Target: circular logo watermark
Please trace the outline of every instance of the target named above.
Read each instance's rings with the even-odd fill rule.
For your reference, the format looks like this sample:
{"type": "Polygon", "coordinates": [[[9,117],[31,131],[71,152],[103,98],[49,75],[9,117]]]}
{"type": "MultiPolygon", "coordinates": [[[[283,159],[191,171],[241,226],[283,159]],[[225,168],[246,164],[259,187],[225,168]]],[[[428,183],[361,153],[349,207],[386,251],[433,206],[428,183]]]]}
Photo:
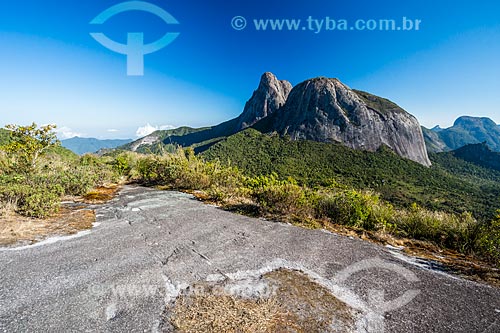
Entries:
{"type": "MultiPolygon", "coordinates": [[[[384,332],[385,328],[384,319],[384,313],[392,311],[400,308],[411,302],[421,291],[417,289],[406,290],[402,295],[395,299],[391,300],[385,300],[385,291],[382,289],[369,289],[367,292],[367,301],[360,304],[348,304],[364,312],[364,316],[358,324],[358,330],[370,332],[384,332]]],[[[336,274],[332,282],[338,285],[345,285],[348,280],[351,279],[354,274],[371,269],[380,269],[392,272],[402,277],[407,281],[411,283],[419,282],[418,277],[411,271],[397,264],[386,262],[379,258],[374,258],[363,260],[347,267],[336,274]]]]}
{"type": "MultiPolygon", "coordinates": [[[[144,56],[158,51],[164,48],[173,42],[180,34],[176,32],[167,32],[158,40],[152,43],[145,44],[144,39],[144,33],[133,32],[127,33],[127,44],[122,44],[112,40],[103,33],[92,32],[90,35],[98,42],[105,47],[117,53],[127,55],[127,75],[132,76],[142,76],[144,73],[144,56]]],[[[117,14],[130,11],[144,11],[156,15],[167,24],[172,25],[178,25],[179,23],[171,14],[158,6],[147,2],[139,1],[128,1],[112,6],[101,13],[89,23],[93,25],[102,25],[117,14]]]]}
{"type": "Polygon", "coordinates": [[[247,26],[247,21],[244,17],[240,16],[235,16],[231,21],[231,25],[233,29],[240,31],[245,29],[247,26]]]}

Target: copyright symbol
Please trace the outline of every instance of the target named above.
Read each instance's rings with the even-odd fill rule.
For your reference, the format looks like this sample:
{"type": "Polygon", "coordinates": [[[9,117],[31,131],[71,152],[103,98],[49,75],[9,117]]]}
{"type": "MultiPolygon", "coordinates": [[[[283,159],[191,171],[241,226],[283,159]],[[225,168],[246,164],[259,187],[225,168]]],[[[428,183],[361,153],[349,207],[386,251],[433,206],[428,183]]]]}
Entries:
{"type": "Polygon", "coordinates": [[[247,20],[244,17],[240,16],[234,16],[231,22],[231,27],[232,25],[233,29],[240,31],[246,28],[247,24],[247,20]]]}

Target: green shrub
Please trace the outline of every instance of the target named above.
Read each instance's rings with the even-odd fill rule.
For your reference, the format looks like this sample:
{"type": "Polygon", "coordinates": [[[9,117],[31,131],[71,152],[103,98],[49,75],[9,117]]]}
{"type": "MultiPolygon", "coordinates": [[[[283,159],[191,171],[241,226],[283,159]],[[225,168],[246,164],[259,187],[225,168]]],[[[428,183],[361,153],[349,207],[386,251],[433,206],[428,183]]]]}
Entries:
{"type": "Polygon", "coordinates": [[[480,226],[479,234],[476,245],[476,248],[479,254],[493,262],[496,263],[497,267],[500,267],[500,210],[497,210],[497,215],[491,223],[480,226]]]}
{"type": "Polygon", "coordinates": [[[43,218],[55,213],[59,209],[60,197],[60,193],[62,190],[60,186],[54,185],[50,188],[39,186],[35,187],[25,184],[10,184],[0,186],[0,197],[2,202],[9,202],[16,207],[17,212],[25,216],[39,218],[43,218]]]}
{"type": "Polygon", "coordinates": [[[138,160],[135,166],[134,170],[131,171],[138,175],[136,176],[136,180],[140,181],[146,184],[154,184],[158,182],[157,165],[159,157],[153,156],[149,156],[147,157],[143,157],[138,160]]]}
{"type": "Polygon", "coordinates": [[[64,194],[69,195],[76,195],[76,196],[85,194],[88,191],[97,183],[98,177],[93,171],[92,168],[86,167],[81,167],[75,166],[63,171],[58,175],[56,177],[56,181],[61,184],[64,190],[64,194]]]}
{"type": "Polygon", "coordinates": [[[115,157],[112,163],[113,170],[115,170],[118,174],[122,176],[127,175],[129,174],[132,168],[133,164],[133,160],[130,154],[123,153],[115,157]]]}
{"type": "Polygon", "coordinates": [[[60,197],[58,193],[46,189],[38,188],[33,190],[22,200],[18,204],[18,212],[23,215],[31,217],[40,218],[44,218],[53,214],[57,212],[59,208],[60,204],[60,197]]]}
{"type": "Polygon", "coordinates": [[[218,161],[210,162],[206,162],[201,158],[194,155],[194,151],[189,149],[185,150],[179,149],[174,153],[161,156],[144,156],[139,158],[129,173],[134,174],[136,179],[146,184],[153,185],[163,185],[178,189],[187,189],[204,190],[213,187],[224,188],[228,189],[238,187],[243,182],[243,178],[236,168],[226,167],[222,167],[218,161]]]}
{"type": "Polygon", "coordinates": [[[384,211],[380,206],[379,197],[369,192],[364,193],[354,190],[345,190],[347,191],[327,192],[323,193],[319,196],[316,207],[317,215],[321,217],[327,217],[331,219],[333,223],[362,228],[369,230],[377,229],[380,225],[385,223],[387,218],[384,214],[389,214],[389,210],[384,211]]]}
{"type": "Polygon", "coordinates": [[[208,174],[205,172],[203,163],[195,157],[189,158],[185,155],[183,151],[178,151],[177,153],[167,155],[148,161],[150,170],[145,173],[147,181],[161,185],[164,185],[179,189],[204,189],[209,187],[210,183],[208,174]]]}
{"type": "Polygon", "coordinates": [[[30,173],[22,172],[18,174],[14,168],[0,172],[0,200],[3,207],[15,207],[16,212],[25,216],[41,218],[49,216],[58,210],[60,198],[64,195],[82,195],[92,188],[117,179],[117,175],[109,164],[105,163],[103,159],[91,156],[85,156],[80,159],[70,158],[56,154],[51,154],[39,158],[36,167],[33,167],[30,173]]]}
{"type": "Polygon", "coordinates": [[[238,168],[230,166],[222,166],[218,160],[213,162],[206,162],[206,169],[209,174],[211,186],[227,189],[236,189],[244,185],[246,179],[239,170],[238,168]]]}
{"type": "Polygon", "coordinates": [[[396,210],[391,204],[383,202],[379,202],[372,206],[372,212],[371,210],[372,217],[377,224],[376,229],[380,229],[388,233],[393,234],[397,234],[398,225],[394,222],[394,218],[396,214],[396,210]]]}
{"type": "Polygon", "coordinates": [[[447,213],[430,211],[413,204],[408,211],[400,210],[394,220],[404,236],[415,239],[431,241],[437,244],[448,248],[461,250],[462,252],[474,247],[475,239],[475,235],[478,225],[477,221],[472,217],[470,213],[464,213],[460,215],[456,215],[447,213]]]}
{"type": "Polygon", "coordinates": [[[237,168],[221,166],[217,160],[216,162],[207,162],[207,171],[209,172],[210,186],[205,190],[210,199],[223,203],[227,203],[237,201],[241,201],[241,198],[248,198],[250,197],[248,189],[244,187],[245,177],[241,174],[237,168]]]}
{"type": "Polygon", "coordinates": [[[10,172],[11,171],[12,163],[6,153],[0,151],[0,175],[2,175],[10,172]]]}
{"type": "Polygon", "coordinates": [[[300,215],[305,216],[310,215],[310,205],[308,205],[308,197],[310,193],[304,188],[298,185],[296,181],[290,178],[286,180],[279,180],[275,174],[267,176],[260,176],[247,180],[247,185],[251,190],[251,196],[261,208],[265,212],[274,214],[293,215],[300,215]]]}
{"type": "Polygon", "coordinates": [[[95,155],[91,154],[86,154],[82,156],[81,155],[79,162],[79,164],[83,166],[98,167],[102,166],[104,163],[103,164],[103,159],[95,155]]]}
{"type": "Polygon", "coordinates": [[[0,185],[0,195],[1,201],[5,202],[9,202],[17,206],[24,198],[28,196],[31,190],[31,186],[23,184],[13,183],[0,185]]]}
{"type": "Polygon", "coordinates": [[[76,167],[81,176],[89,175],[87,177],[93,181],[92,187],[100,186],[104,185],[108,183],[115,183],[119,181],[121,174],[115,169],[113,164],[115,160],[105,157],[99,157],[88,155],[84,155],[86,156],[81,157],[76,167]]]}
{"type": "Polygon", "coordinates": [[[37,186],[44,184],[59,184],[63,190],[61,195],[83,195],[89,190],[94,187],[100,186],[118,181],[119,175],[113,170],[112,166],[100,160],[95,160],[90,155],[86,155],[79,160],[73,162],[61,161],[52,161],[45,165],[43,169],[37,173],[30,175],[30,182],[37,186]]]}

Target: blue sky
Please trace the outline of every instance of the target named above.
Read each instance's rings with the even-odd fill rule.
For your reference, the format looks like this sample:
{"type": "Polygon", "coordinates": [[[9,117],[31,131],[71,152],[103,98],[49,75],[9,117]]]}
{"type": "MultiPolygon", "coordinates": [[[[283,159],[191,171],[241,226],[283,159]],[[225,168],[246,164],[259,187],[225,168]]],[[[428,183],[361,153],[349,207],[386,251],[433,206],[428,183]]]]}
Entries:
{"type": "Polygon", "coordinates": [[[353,88],[364,90],[391,99],[416,116],[424,126],[450,126],[459,115],[487,116],[500,123],[500,4],[496,1],[400,0],[396,1],[258,0],[249,1],[205,0],[148,0],[164,9],[179,21],[180,25],[168,25],[153,14],[137,11],[124,12],[115,16],[101,26],[91,26],[90,21],[104,10],[123,1],[117,0],[43,0],[2,1],[0,13],[0,92],[1,123],[55,123],[62,129],[61,136],[81,135],[102,138],[134,138],[138,128],[150,124],[149,129],[162,127],[187,125],[196,127],[215,124],[239,115],[256,86],[263,71],[270,71],[294,84],[315,76],[336,77],[353,88]],[[255,31],[253,19],[301,19],[304,24],[309,16],[318,19],[329,17],[338,21],[344,19],[351,23],[359,19],[394,19],[399,23],[402,17],[422,20],[420,31],[307,31],[255,31]],[[146,44],[155,41],[167,32],[180,32],[179,37],[163,50],[145,56],[144,76],[126,76],[127,57],[104,48],[90,36],[90,32],[102,32],[115,41],[125,43],[128,32],[144,32],[146,44]],[[231,27],[231,19],[236,16],[245,16],[249,25],[239,32],[231,27]]]}

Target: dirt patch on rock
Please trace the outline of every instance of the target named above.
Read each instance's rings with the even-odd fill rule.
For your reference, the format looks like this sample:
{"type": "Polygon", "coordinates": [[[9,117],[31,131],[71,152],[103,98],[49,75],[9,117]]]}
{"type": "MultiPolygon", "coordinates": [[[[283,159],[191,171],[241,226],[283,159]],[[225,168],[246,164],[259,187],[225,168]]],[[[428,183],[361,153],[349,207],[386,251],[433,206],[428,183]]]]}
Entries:
{"type": "Polygon", "coordinates": [[[83,202],[91,204],[100,204],[105,203],[109,201],[114,198],[120,187],[117,185],[113,185],[111,186],[105,186],[99,187],[89,192],[83,196],[83,202]]]}
{"type": "Polygon", "coordinates": [[[17,215],[12,215],[0,218],[0,246],[25,245],[30,245],[53,236],[68,235],[75,234],[83,230],[90,229],[95,221],[95,214],[93,210],[88,209],[83,206],[69,206],[63,205],[58,214],[52,217],[45,219],[36,219],[28,218],[17,215]]]}
{"type": "Polygon", "coordinates": [[[355,323],[355,311],[332,295],[329,290],[311,279],[304,273],[297,271],[285,269],[280,269],[264,274],[255,280],[233,281],[224,281],[213,283],[205,282],[192,285],[179,296],[169,311],[170,331],[188,333],[224,332],[259,333],[302,333],[325,332],[353,332],[355,323]]]}
{"type": "Polygon", "coordinates": [[[91,229],[96,219],[95,213],[90,205],[101,204],[105,203],[114,198],[120,189],[120,185],[112,185],[99,187],[93,190],[81,197],[65,197],[57,214],[45,219],[37,219],[25,217],[12,212],[0,217],[0,246],[15,246],[30,245],[51,237],[60,236],[72,235],[85,230],[91,229]]]}

